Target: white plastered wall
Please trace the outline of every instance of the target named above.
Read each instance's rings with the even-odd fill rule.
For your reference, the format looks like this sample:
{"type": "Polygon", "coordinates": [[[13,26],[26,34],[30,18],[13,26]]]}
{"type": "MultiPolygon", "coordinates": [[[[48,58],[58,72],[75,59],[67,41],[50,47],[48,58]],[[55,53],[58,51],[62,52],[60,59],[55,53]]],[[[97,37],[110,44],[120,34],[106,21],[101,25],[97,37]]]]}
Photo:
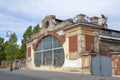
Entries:
{"type": "Polygon", "coordinates": [[[80,43],[79,42],[80,40],[79,39],[81,39],[81,35],[80,37],[79,35],[81,32],[80,28],[77,29],[74,29],[66,34],[66,37],[64,45],[63,43],[64,50],[65,56],[66,54],[65,61],[63,67],[67,67],[76,68],[81,68],[82,66],[82,61],[81,57],[77,58],[78,59],[70,60],[69,57],[69,37],[74,35],[78,35],[78,50],[78,54],[81,54],[79,53],[81,49],[79,49],[80,47],[79,48],[80,43]]]}

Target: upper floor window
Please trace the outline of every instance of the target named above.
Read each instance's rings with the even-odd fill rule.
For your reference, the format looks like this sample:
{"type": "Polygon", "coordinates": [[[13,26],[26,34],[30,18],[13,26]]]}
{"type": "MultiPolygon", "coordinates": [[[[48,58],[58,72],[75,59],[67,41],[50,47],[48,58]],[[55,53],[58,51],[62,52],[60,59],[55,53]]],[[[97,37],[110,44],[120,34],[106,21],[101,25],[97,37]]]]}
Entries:
{"type": "Polygon", "coordinates": [[[50,22],[46,21],[45,26],[47,29],[49,27],[49,23],[50,22]]]}

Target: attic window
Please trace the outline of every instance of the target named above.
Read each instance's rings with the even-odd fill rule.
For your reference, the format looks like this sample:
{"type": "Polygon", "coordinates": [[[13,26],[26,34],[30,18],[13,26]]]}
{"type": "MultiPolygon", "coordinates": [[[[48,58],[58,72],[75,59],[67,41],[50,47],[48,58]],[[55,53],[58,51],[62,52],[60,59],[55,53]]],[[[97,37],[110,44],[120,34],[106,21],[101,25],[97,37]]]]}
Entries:
{"type": "Polygon", "coordinates": [[[48,20],[45,24],[45,27],[48,28],[49,24],[48,20]]]}

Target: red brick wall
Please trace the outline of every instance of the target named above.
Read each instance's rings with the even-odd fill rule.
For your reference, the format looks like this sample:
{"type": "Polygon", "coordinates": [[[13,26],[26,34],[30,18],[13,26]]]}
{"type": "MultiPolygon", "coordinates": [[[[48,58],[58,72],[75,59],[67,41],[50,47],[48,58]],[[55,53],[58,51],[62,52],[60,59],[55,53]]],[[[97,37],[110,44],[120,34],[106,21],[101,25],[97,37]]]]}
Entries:
{"type": "Polygon", "coordinates": [[[31,57],[31,47],[29,47],[28,50],[28,57],[31,57]]]}
{"type": "Polygon", "coordinates": [[[112,57],[113,69],[115,71],[113,71],[115,75],[120,75],[120,55],[112,55],[112,57]]]}
{"type": "Polygon", "coordinates": [[[94,51],[94,37],[89,35],[86,35],[85,38],[86,50],[87,51],[89,52],[94,51]]]}
{"type": "Polygon", "coordinates": [[[78,42],[77,35],[69,37],[69,50],[70,52],[74,52],[78,51],[78,42]]]}
{"type": "Polygon", "coordinates": [[[6,68],[10,67],[10,63],[6,61],[2,61],[4,62],[1,62],[1,66],[6,68]]]}

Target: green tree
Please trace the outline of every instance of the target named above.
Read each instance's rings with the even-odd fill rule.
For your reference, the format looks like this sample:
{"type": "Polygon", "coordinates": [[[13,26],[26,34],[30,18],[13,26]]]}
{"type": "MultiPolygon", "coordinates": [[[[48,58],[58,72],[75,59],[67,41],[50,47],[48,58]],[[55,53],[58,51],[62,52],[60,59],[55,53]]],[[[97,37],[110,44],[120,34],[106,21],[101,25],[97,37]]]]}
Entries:
{"type": "Polygon", "coordinates": [[[21,42],[21,49],[20,47],[21,58],[26,58],[26,44],[27,38],[34,34],[38,33],[40,31],[40,27],[38,23],[36,26],[35,25],[32,31],[32,26],[30,25],[26,30],[23,35],[23,38],[21,42]]]}
{"type": "Polygon", "coordinates": [[[1,61],[4,60],[5,60],[4,47],[4,38],[1,38],[0,36],[0,63],[1,65],[1,61]]]}
{"type": "Polygon", "coordinates": [[[33,34],[38,33],[40,31],[40,27],[38,23],[33,29],[33,34]]]}
{"type": "Polygon", "coordinates": [[[19,45],[17,45],[17,39],[18,41],[16,34],[17,33],[12,33],[14,34],[11,34],[8,41],[6,42],[5,46],[6,60],[9,61],[11,60],[11,53],[12,55],[12,60],[17,59],[18,59],[18,56],[20,56],[19,49],[19,45]]]}
{"type": "Polygon", "coordinates": [[[21,58],[26,58],[26,45],[27,37],[28,37],[32,35],[32,26],[29,26],[26,30],[23,35],[23,39],[22,39],[20,51],[21,55],[21,58]]]}

